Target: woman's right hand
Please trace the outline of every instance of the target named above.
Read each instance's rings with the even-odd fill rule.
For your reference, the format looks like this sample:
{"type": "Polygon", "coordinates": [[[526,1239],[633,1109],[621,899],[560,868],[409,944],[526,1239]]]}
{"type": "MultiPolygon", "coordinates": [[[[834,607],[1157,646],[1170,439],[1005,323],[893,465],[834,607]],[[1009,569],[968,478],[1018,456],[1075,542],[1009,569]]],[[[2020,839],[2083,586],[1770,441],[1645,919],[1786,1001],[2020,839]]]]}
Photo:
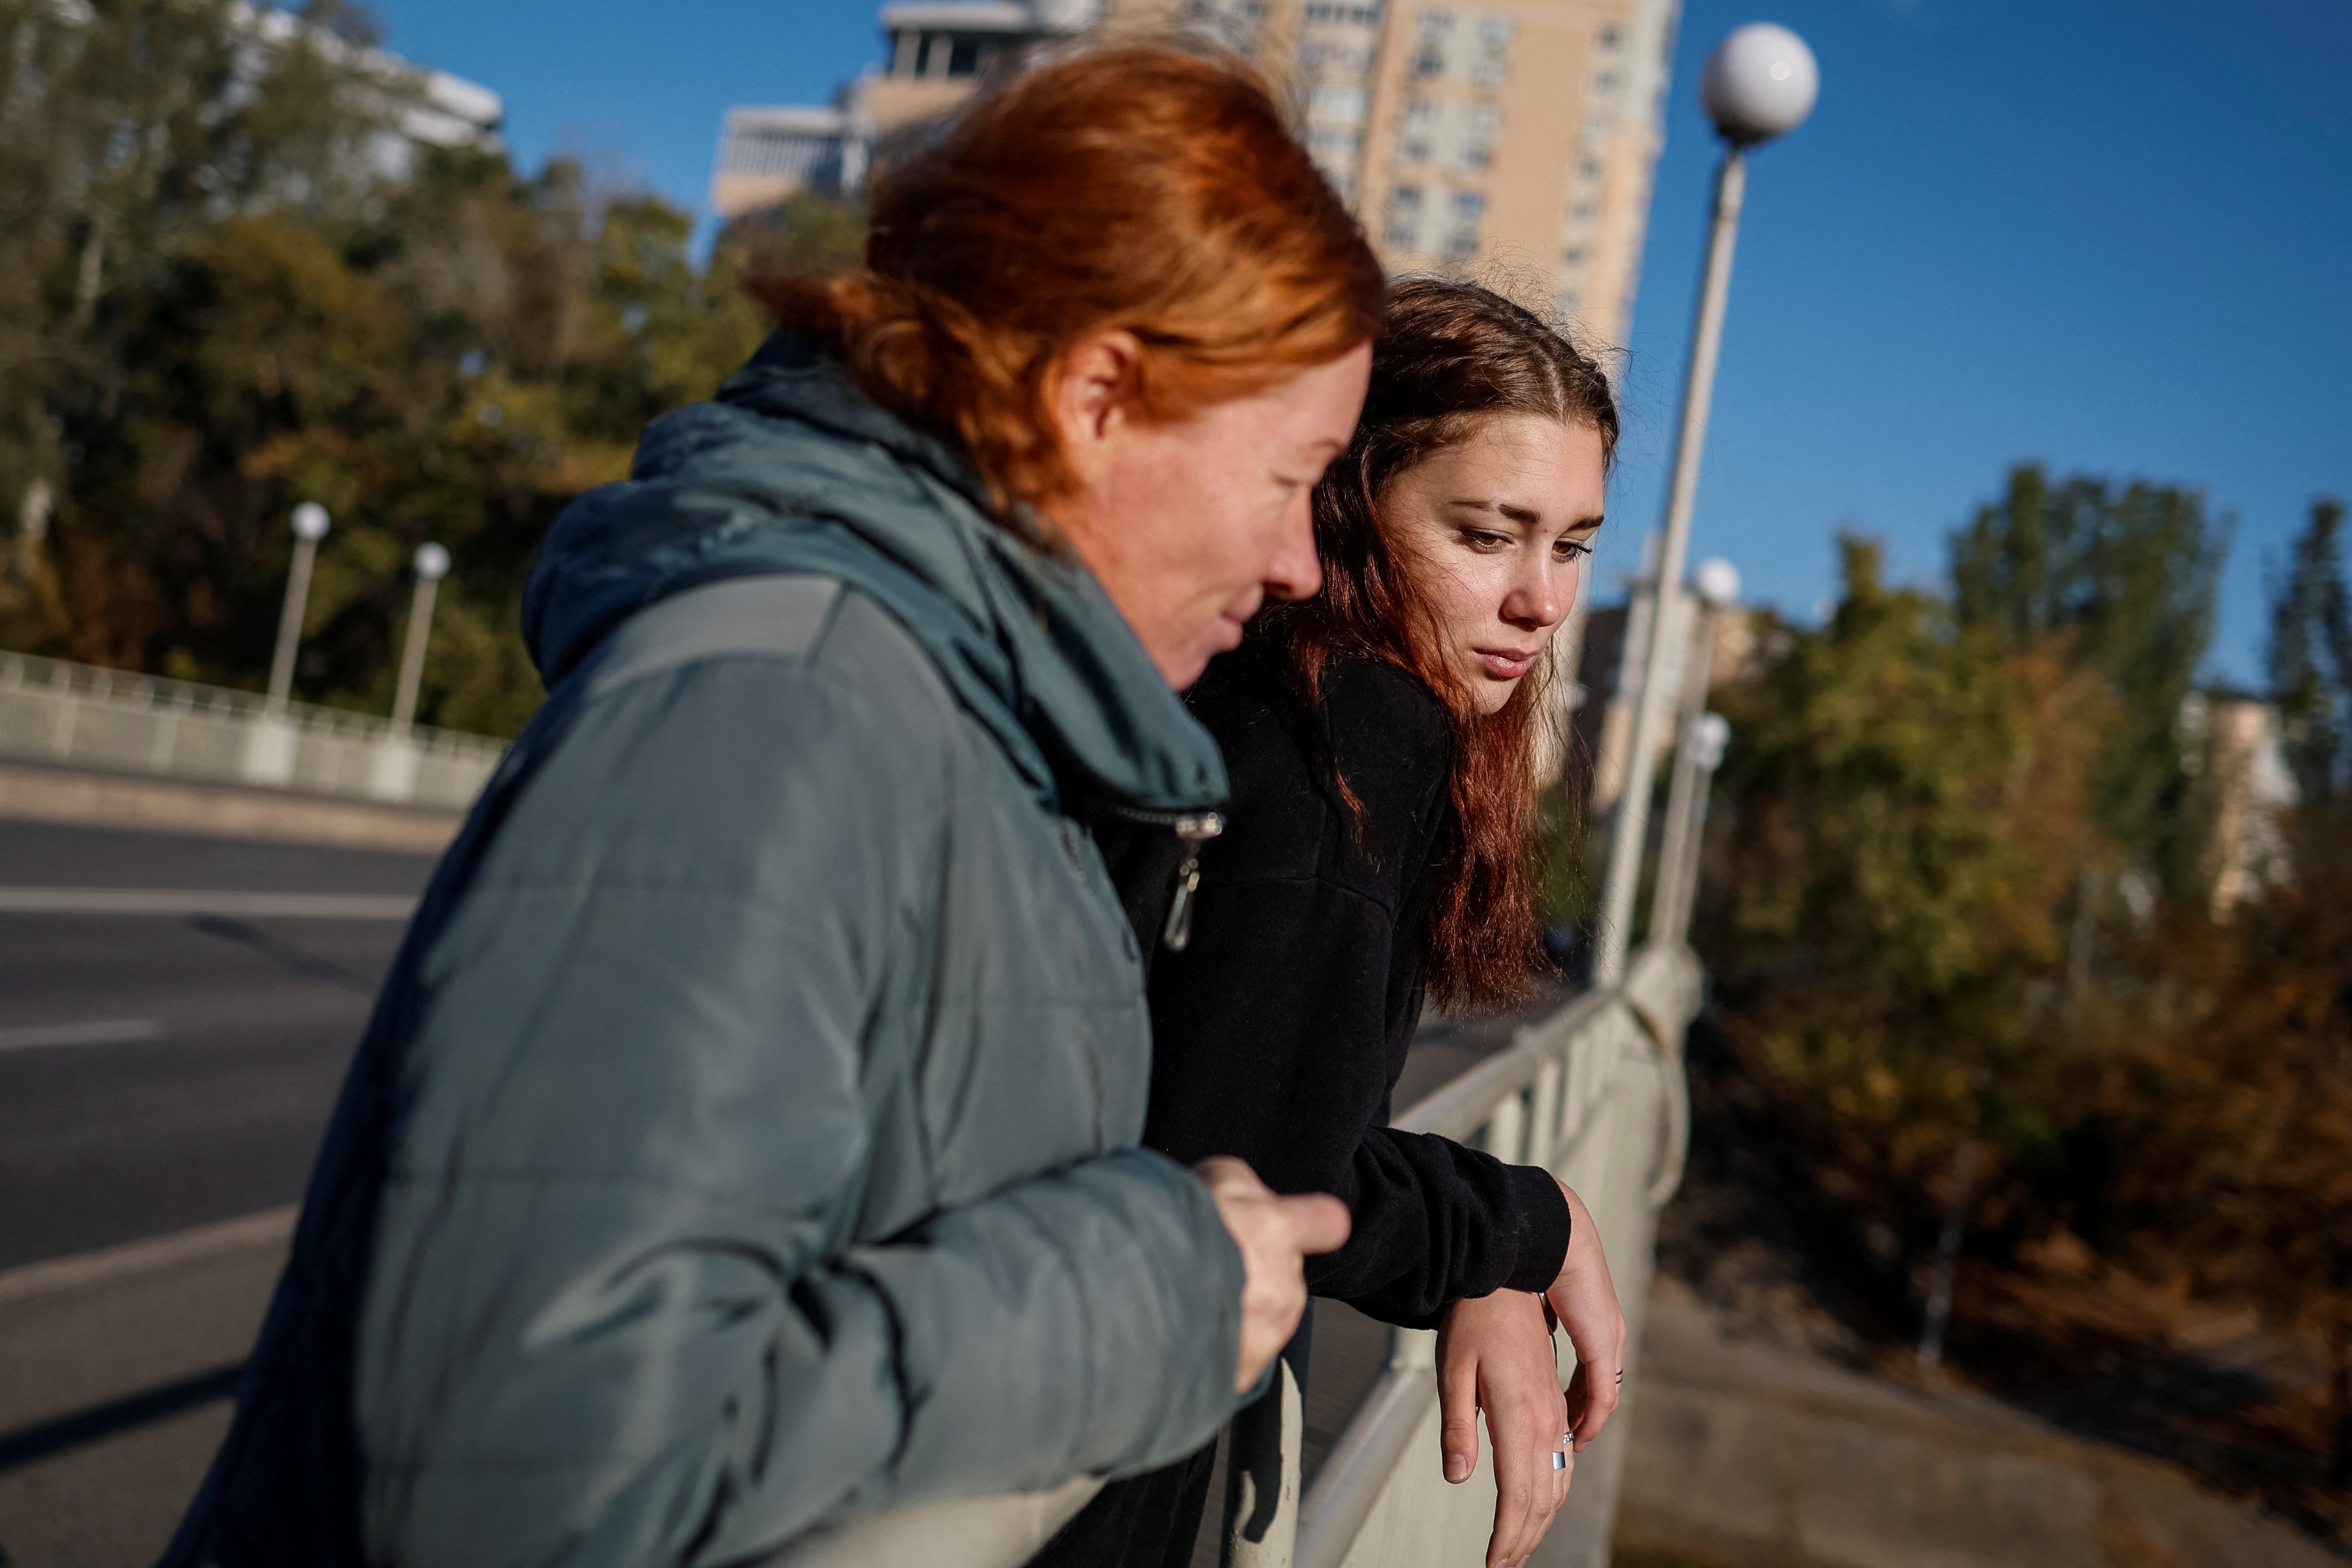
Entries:
{"type": "Polygon", "coordinates": [[[1296,1332],[1307,1301],[1302,1259],[1333,1250],[1344,1244],[1351,1228],[1348,1209],[1338,1198],[1323,1194],[1285,1197],[1273,1193],[1244,1161],[1230,1156],[1211,1156],[1192,1167],[1211,1191],[1223,1221],[1240,1251],[1244,1268],[1239,1356],[1234,1386],[1237,1393],[1248,1390],[1296,1332]]]}

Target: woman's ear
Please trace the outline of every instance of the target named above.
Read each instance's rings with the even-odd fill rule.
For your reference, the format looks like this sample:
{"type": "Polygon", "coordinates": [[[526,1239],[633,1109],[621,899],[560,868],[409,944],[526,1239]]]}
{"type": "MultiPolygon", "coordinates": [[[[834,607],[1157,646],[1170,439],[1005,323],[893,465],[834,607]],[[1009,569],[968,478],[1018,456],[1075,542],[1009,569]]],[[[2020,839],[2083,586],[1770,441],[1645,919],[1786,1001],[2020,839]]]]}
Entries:
{"type": "Polygon", "coordinates": [[[1097,332],[1076,341],[1064,353],[1055,372],[1052,391],[1052,409],[1069,470],[1082,489],[1090,487],[1108,468],[1131,419],[1129,406],[1141,367],[1143,350],[1139,340],[1125,329],[1097,332]]]}

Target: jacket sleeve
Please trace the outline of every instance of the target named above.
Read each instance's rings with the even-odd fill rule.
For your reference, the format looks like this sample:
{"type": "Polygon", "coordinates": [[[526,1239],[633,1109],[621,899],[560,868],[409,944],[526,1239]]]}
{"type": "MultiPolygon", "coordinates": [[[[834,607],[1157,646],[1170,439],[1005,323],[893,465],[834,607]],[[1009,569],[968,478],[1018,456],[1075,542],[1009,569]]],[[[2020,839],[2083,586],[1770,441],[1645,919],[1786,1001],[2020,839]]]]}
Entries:
{"type": "Polygon", "coordinates": [[[908,1074],[877,1058],[876,1016],[919,987],[937,938],[919,917],[950,831],[941,768],[824,673],[738,658],[703,663],[590,705],[554,762],[531,782],[454,918],[423,961],[428,1009],[413,1048],[362,1317],[355,1390],[369,1560],[439,1565],[725,1563],[752,1558],[837,1511],[1054,1486],[1076,1475],[1149,1469],[1198,1448],[1230,1413],[1242,1268],[1204,1187],[1164,1157],[1135,1149],[1075,1161],[943,1208],[887,1240],[853,1246],[864,1211],[899,1212],[911,1175],[869,1161],[877,1127],[910,1117],[908,1074]]]}

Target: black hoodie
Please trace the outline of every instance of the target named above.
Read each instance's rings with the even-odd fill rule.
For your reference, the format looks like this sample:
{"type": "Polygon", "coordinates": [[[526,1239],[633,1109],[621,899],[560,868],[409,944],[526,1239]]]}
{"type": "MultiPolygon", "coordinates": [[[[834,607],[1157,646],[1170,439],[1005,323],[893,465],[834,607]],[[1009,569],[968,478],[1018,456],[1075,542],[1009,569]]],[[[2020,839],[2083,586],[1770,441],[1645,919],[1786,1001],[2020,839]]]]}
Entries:
{"type": "Polygon", "coordinates": [[[1107,856],[1150,963],[1154,1057],[1145,1143],[1183,1162],[1235,1154],[1279,1192],[1333,1192],[1349,1205],[1354,1228],[1347,1247],[1307,1263],[1310,1289],[1402,1327],[1433,1328],[1450,1301],[1505,1288],[1540,1291],[1558,1275],[1569,1240],[1570,1213],[1554,1178],[1437,1137],[1390,1130],[1391,1095],[1419,1019],[1433,870],[1455,826],[1448,795],[1450,729],[1440,702],[1416,679],[1385,662],[1335,661],[1326,672],[1320,714],[1309,715],[1293,692],[1277,643],[1259,638],[1213,663],[1187,702],[1222,747],[1232,787],[1223,834],[1204,846],[1190,941],[1180,953],[1160,940],[1181,849],[1167,832],[1114,834],[1107,856]],[[1360,822],[1341,802],[1335,767],[1362,805],[1360,822]]]}

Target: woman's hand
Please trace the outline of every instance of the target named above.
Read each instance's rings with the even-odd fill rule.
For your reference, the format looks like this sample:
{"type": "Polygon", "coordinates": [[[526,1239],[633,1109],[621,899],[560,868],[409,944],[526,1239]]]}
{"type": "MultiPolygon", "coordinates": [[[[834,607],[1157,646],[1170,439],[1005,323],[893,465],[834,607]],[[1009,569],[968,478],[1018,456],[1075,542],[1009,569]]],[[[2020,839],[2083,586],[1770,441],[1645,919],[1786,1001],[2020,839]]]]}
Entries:
{"type": "Polygon", "coordinates": [[[1561,1270],[1545,1295],[1576,1352],[1579,1364],[1567,1391],[1567,1409],[1577,1448],[1587,1446],[1596,1437],[1621,1400],[1627,1335],[1625,1324],[1592,1218],[1580,1198],[1563,1183],[1560,1187],[1571,1212],[1572,1235],[1561,1270]]]}
{"type": "Polygon", "coordinates": [[[1295,1333],[1307,1302],[1302,1258],[1334,1250],[1345,1243],[1351,1227],[1348,1209],[1338,1198],[1324,1194],[1280,1197],[1264,1185],[1246,1163],[1232,1156],[1212,1156],[1192,1167],[1211,1190],[1222,1218],[1241,1253],[1245,1271],[1235,1392],[1246,1391],[1295,1333]]]}
{"type": "Polygon", "coordinates": [[[1566,1452],[1567,1414],[1543,1295],[1501,1289],[1486,1297],[1459,1300],[1449,1305],[1438,1333],[1437,1364],[1444,1474],[1448,1482],[1462,1483],[1475,1472],[1478,1451],[1476,1413],[1483,1409],[1495,1458],[1497,1506],[1486,1554],[1487,1568],[1507,1568],[1525,1561],[1541,1541],[1568,1492],[1570,1469],[1554,1469],[1554,1454],[1566,1452]]]}

